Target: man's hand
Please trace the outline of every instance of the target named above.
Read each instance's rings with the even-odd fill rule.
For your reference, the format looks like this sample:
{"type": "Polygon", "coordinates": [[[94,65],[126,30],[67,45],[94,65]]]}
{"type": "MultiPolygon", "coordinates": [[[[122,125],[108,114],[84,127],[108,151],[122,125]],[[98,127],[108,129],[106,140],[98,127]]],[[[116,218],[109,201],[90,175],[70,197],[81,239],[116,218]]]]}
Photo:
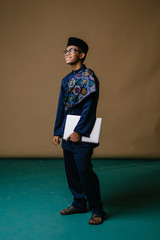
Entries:
{"type": "Polygon", "coordinates": [[[75,132],[74,132],[65,140],[68,141],[69,139],[73,142],[79,142],[81,139],[81,135],[79,133],[75,132]]]}
{"type": "Polygon", "coordinates": [[[59,145],[60,141],[60,137],[58,136],[54,136],[53,138],[53,142],[55,145],[59,145]]]}

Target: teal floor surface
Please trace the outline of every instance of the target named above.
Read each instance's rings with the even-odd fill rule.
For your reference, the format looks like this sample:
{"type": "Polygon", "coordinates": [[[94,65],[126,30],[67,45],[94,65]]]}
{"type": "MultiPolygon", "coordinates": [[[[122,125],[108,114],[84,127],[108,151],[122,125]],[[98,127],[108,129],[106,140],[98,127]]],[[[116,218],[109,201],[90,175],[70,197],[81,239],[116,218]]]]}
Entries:
{"type": "Polygon", "coordinates": [[[68,189],[64,169],[63,159],[0,159],[0,240],[84,240],[88,239],[127,240],[160,240],[160,161],[156,160],[119,160],[97,159],[93,160],[94,169],[98,176],[100,181],[102,197],[104,208],[108,215],[108,219],[102,224],[98,226],[92,226],[87,223],[92,213],[81,214],[66,216],[59,215],[60,210],[68,206],[72,201],[72,197],[68,189]]]}

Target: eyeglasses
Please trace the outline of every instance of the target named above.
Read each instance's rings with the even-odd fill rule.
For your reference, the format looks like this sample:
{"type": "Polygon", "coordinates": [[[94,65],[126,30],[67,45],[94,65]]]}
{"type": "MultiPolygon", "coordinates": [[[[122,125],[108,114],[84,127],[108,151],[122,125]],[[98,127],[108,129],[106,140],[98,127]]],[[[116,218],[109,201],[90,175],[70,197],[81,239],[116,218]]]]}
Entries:
{"type": "Polygon", "coordinates": [[[82,52],[74,48],[70,48],[69,50],[65,50],[64,53],[65,56],[67,53],[72,54],[74,54],[75,51],[78,51],[80,53],[82,52]]]}

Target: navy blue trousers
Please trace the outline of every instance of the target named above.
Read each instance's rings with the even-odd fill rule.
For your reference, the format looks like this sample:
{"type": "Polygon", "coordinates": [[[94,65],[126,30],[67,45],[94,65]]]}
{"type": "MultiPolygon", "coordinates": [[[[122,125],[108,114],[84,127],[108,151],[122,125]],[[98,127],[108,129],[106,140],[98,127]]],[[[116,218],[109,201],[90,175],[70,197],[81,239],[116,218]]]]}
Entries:
{"type": "Polygon", "coordinates": [[[74,200],[72,204],[74,206],[81,209],[86,208],[88,200],[89,210],[94,214],[98,214],[102,216],[104,215],[104,212],[102,206],[100,195],[100,190],[99,181],[97,176],[93,170],[93,167],[91,161],[91,157],[93,153],[93,149],[88,149],[90,150],[83,151],[80,153],[74,153],[70,151],[66,150],[63,150],[65,166],[66,174],[68,183],[70,190],[74,197],[74,200]]]}

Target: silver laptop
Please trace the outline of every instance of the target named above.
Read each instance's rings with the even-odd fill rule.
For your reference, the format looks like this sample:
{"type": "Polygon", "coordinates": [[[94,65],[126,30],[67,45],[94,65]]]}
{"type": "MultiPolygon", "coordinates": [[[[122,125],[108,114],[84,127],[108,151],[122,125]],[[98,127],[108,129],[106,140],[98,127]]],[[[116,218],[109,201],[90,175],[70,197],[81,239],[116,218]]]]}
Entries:
{"type": "MultiPolygon", "coordinates": [[[[88,137],[82,136],[82,137],[81,141],[84,142],[95,143],[99,143],[99,139],[100,133],[101,128],[102,118],[96,118],[96,120],[94,126],[90,135],[90,137],[88,137]]],[[[76,127],[77,124],[80,119],[80,116],[76,115],[67,115],[65,127],[64,132],[63,139],[67,139],[68,136],[73,132],[75,127],[76,127]]]]}

